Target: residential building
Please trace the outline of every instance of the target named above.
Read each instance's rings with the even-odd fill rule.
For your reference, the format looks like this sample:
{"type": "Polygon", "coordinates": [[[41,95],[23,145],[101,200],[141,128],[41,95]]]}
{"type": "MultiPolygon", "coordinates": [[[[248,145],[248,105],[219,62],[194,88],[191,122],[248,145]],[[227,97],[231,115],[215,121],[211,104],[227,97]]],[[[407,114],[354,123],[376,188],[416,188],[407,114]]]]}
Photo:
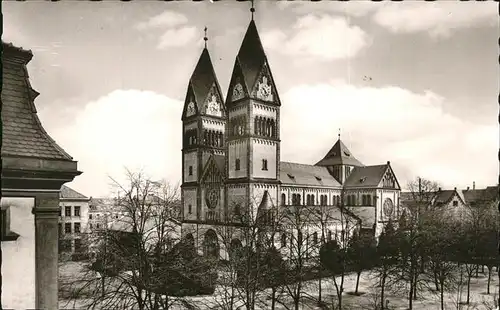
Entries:
{"type": "Polygon", "coordinates": [[[71,181],[81,173],[77,168],[77,162],[50,137],[41,124],[33,101],[40,94],[31,87],[27,69],[27,65],[34,55],[30,51],[2,42],[2,91],[1,96],[2,110],[1,187],[2,191],[0,219],[1,235],[1,309],[58,309],[58,237],[59,195],[62,185],[71,181]]]}
{"type": "Polygon", "coordinates": [[[59,252],[71,254],[85,252],[86,236],[89,232],[88,228],[89,208],[89,203],[90,199],[82,194],[66,186],[62,186],[60,194],[59,234],[59,252]]]}
{"type": "MultiPolygon", "coordinates": [[[[270,212],[274,207],[289,208],[295,206],[329,206],[333,209],[344,208],[360,219],[362,227],[370,230],[373,235],[378,236],[387,220],[398,217],[400,186],[389,162],[381,165],[367,166],[356,159],[340,138],[336,142],[322,159],[315,164],[301,164],[281,161],[281,138],[280,124],[281,114],[281,100],[254,21],[251,20],[236,58],[227,96],[223,97],[206,45],[203,50],[188,84],[182,117],[183,131],[182,164],[182,178],[183,236],[192,240],[200,251],[216,253],[221,241],[217,233],[220,227],[237,224],[240,214],[251,214],[255,216],[258,212],[270,212]],[[262,210],[261,205],[266,205],[267,210],[262,210]]],[[[235,245],[242,240],[235,239],[235,245]]]]}

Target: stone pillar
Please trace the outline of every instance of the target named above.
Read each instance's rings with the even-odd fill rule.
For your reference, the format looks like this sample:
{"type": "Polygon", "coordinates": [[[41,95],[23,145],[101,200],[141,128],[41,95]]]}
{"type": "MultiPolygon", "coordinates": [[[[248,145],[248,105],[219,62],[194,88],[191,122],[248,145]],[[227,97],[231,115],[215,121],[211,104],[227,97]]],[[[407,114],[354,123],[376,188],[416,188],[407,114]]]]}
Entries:
{"type": "Polygon", "coordinates": [[[45,310],[58,309],[58,237],[59,197],[59,192],[55,193],[49,193],[37,194],[35,200],[35,206],[33,210],[35,217],[35,278],[36,308],[45,310]]]}

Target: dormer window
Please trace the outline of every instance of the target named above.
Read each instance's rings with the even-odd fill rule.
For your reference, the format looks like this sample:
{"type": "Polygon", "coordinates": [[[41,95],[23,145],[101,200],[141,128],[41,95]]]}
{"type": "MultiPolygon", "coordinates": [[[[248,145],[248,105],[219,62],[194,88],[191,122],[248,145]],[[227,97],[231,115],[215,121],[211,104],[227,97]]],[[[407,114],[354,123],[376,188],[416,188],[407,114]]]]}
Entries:
{"type": "Polygon", "coordinates": [[[262,159],[262,170],[267,171],[268,169],[268,163],[267,159],[262,159]]]}
{"type": "Polygon", "coordinates": [[[238,171],[240,170],[240,159],[236,159],[235,162],[235,170],[238,171]]]}
{"type": "Polygon", "coordinates": [[[349,157],[350,155],[348,152],[344,151],[344,155],[349,157]]]}
{"type": "Polygon", "coordinates": [[[363,183],[366,181],[366,177],[364,177],[360,178],[360,181],[358,182],[363,183]]]}
{"type": "Polygon", "coordinates": [[[286,175],[290,178],[290,179],[295,180],[295,177],[293,175],[289,174],[286,175]]]}
{"type": "Polygon", "coordinates": [[[317,176],[315,176],[316,180],[318,181],[322,181],[322,178],[317,176]]]}
{"type": "Polygon", "coordinates": [[[458,206],[458,201],[454,200],[456,201],[453,201],[453,205],[454,207],[458,206]]]}

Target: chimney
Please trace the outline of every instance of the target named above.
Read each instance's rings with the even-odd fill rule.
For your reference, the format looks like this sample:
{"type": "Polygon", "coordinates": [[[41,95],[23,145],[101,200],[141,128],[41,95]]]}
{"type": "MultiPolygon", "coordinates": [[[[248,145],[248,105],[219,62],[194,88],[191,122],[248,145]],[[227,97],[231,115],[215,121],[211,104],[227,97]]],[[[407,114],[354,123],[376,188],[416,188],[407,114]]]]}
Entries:
{"type": "Polygon", "coordinates": [[[473,183],[473,190],[475,190],[475,180],[473,183]]]}
{"type": "Polygon", "coordinates": [[[469,191],[470,187],[468,186],[466,190],[467,191],[469,191]]]}
{"type": "Polygon", "coordinates": [[[442,190],[440,186],[438,189],[438,192],[442,192],[440,191],[442,190]]]}
{"type": "Polygon", "coordinates": [[[457,187],[454,187],[454,191],[458,190],[457,189],[457,187]]]}

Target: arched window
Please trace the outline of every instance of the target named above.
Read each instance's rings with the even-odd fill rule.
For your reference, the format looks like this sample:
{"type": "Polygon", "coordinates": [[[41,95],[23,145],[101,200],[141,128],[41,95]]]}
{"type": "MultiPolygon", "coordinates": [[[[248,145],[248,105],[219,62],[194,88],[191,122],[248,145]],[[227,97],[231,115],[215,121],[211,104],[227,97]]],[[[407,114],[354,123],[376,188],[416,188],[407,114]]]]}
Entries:
{"type": "Polygon", "coordinates": [[[211,229],[210,229],[205,233],[204,238],[204,254],[209,257],[217,259],[219,256],[219,246],[217,236],[215,232],[211,229]]]}
{"type": "Polygon", "coordinates": [[[350,206],[351,204],[351,195],[347,195],[347,205],[350,206]]]}
{"type": "Polygon", "coordinates": [[[254,133],[257,135],[259,135],[259,117],[256,117],[254,120],[254,133]]]}
{"type": "Polygon", "coordinates": [[[203,143],[204,145],[208,145],[208,133],[206,130],[204,133],[204,138],[203,143]]]}
{"type": "Polygon", "coordinates": [[[287,238],[285,233],[284,232],[281,236],[281,247],[286,247],[287,238]]]}
{"type": "Polygon", "coordinates": [[[240,240],[238,239],[233,239],[230,244],[230,252],[229,250],[230,259],[235,259],[240,253],[242,248],[242,244],[240,240]]]}
{"type": "Polygon", "coordinates": [[[367,195],[367,205],[371,206],[372,204],[372,196],[371,195],[367,195]]]}
{"type": "Polygon", "coordinates": [[[192,206],[190,203],[188,206],[188,214],[192,214],[192,206]]]}
{"type": "Polygon", "coordinates": [[[193,174],[193,167],[191,166],[189,166],[188,170],[189,176],[192,176],[193,174]]]}
{"type": "Polygon", "coordinates": [[[311,205],[315,205],[315,196],[313,193],[311,196],[311,205]]]}
{"type": "Polygon", "coordinates": [[[362,204],[363,206],[366,205],[366,195],[362,195],[362,204]]]}
{"type": "Polygon", "coordinates": [[[238,170],[236,171],[240,170],[240,159],[236,159],[235,162],[235,170],[238,170]]]}
{"type": "Polygon", "coordinates": [[[302,205],[302,201],[301,196],[300,194],[297,194],[297,203],[298,205],[302,205]]]}
{"type": "Polygon", "coordinates": [[[271,137],[275,138],[277,136],[276,129],[276,125],[274,120],[271,120],[271,137]]]}
{"type": "Polygon", "coordinates": [[[266,126],[266,136],[269,137],[271,136],[271,123],[270,119],[267,119],[266,126]]]}
{"type": "Polygon", "coordinates": [[[284,206],[286,205],[286,197],[285,193],[282,193],[281,196],[281,205],[284,206]]]}

